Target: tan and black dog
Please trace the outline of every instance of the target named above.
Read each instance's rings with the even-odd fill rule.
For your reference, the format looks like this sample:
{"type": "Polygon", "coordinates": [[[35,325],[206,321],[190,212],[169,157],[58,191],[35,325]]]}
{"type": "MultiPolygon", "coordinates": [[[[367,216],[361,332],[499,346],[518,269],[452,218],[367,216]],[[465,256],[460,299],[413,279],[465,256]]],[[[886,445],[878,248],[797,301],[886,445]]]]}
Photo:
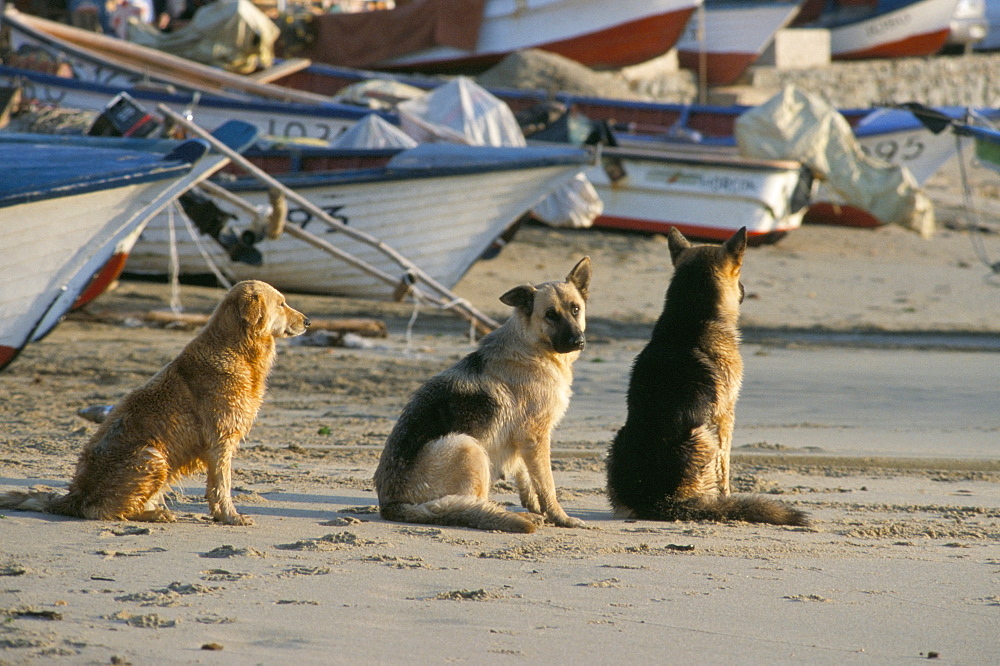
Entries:
{"type": "Polygon", "coordinates": [[[545,519],[561,527],[583,527],[581,520],[567,516],[557,500],[550,461],[550,434],[566,412],[571,395],[572,365],[585,345],[585,309],[591,275],[591,262],[586,256],[572,270],[564,281],[514,287],[499,298],[515,310],[504,324],[481,340],[478,349],[447,370],[435,376],[414,393],[389,436],[374,477],[382,515],[386,520],[530,533],[545,519]],[[511,476],[517,483],[521,502],[529,513],[510,512],[488,498],[494,479],[511,476]]]}
{"type": "Polygon", "coordinates": [[[607,489],[612,507],[618,517],[658,520],[734,520],[792,525],[806,525],[806,514],[783,504],[755,496],[730,494],[729,465],[736,403],[742,380],[743,366],[739,348],[738,311],[744,293],[740,278],[747,237],[745,227],[720,246],[693,246],[673,227],[667,238],[674,269],[663,309],[649,342],[634,362],[627,397],[627,419],[610,446],[607,462],[607,489]]]}
{"type": "Polygon", "coordinates": [[[217,307],[207,324],[186,347],[143,386],[132,391],[115,406],[83,449],[67,494],[15,491],[0,495],[0,507],[40,511],[99,520],[131,520],[170,522],[175,518],[163,504],[163,493],[179,478],[203,469],[207,471],[207,498],[212,518],[225,524],[250,525],[253,520],[236,512],[231,496],[231,461],[242,439],[249,433],[265,395],[266,381],[276,356],[276,338],[301,335],[310,324],[306,316],[288,306],[282,293],[262,281],[245,281],[234,285],[217,307]]]}

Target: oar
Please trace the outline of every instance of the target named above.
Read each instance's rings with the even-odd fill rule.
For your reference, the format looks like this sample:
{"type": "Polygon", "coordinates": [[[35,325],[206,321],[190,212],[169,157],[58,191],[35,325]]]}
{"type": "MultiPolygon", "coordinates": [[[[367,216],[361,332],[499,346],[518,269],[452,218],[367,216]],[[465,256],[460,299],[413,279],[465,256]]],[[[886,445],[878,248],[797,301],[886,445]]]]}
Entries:
{"type": "MultiPolygon", "coordinates": [[[[453,309],[474,324],[480,332],[487,332],[499,326],[496,321],[482,313],[439,283],[389,245],[366,233],[348,226],[251,163],[245,157],[216,140],[206,130],[161,103],[158,107],[159,112],[194,134],[204,139],[250,174],[271,188],[279,191],[320,220],[351,238],[376,249],[404,269],[406,273],[435,293],[422,295],[436,304],[453,309]]],[[[396,287],[400,286],[400,280],[354,257],[295,225],[285,225],[285,231],[307,242],[396,287]]]]}

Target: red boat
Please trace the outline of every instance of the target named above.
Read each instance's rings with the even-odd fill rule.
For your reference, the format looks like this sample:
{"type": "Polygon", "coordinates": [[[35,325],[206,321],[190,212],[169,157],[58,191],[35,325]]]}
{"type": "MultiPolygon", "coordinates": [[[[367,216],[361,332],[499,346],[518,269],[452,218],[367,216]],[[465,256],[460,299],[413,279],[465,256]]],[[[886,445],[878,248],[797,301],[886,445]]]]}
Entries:
{"type": "Polygon", "coordinates": [[[705,82],[710,85],[728,85],[736,82],[748,67],[754,63],[772,41],[776,32],[790,24],[802,6],[803,0],[753,0],[749,2],[737,2],[733,0],[706,0],[703,11],[692,18],[677,45],[678,57],[681,67],[700,73],[704,67],[705,82]]]}
{"type": "Polygon", "coordinates": [[[592,68],[617,68],[637,64],[664,54],[675,45],[700,0],[476,0],[412,0],[392,10],[321,15],[310,19],[311,43],[287,55],[300,55],[322,64],[402,71],[466,73],[487,69],[515,50],[537,48],[556,53],[592,68]]]}
{"type": "Polygon", "coordinates": [[[945,46],[950,30],[950,24],[959,0],[837,0],[830,5],[823,0],[807,0],[793,26],[824,28],[830,31],[831,55],[832,59],[849,59],[918,57],[936,54],[945,46]]]}

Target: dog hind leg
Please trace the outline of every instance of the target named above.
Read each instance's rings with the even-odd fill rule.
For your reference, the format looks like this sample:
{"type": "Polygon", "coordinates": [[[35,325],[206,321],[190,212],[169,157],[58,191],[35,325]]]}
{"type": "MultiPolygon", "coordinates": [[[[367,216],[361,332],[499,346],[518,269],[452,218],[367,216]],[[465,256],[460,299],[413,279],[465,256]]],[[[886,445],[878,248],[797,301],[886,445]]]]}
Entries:
{"type": "Polygon", "coordinates": [[[535,523],[526,515],[510,512],[488,499],[491,478],[489,458],[478,441],[467,435],[456,434],[443,437],[425,446],[411,473],[412,481],[400,501],[385,503],[381,508],[382,516],[389,520],[429,524],[470,527],[479,529],[527,533],[535,531],[535,523]]]}

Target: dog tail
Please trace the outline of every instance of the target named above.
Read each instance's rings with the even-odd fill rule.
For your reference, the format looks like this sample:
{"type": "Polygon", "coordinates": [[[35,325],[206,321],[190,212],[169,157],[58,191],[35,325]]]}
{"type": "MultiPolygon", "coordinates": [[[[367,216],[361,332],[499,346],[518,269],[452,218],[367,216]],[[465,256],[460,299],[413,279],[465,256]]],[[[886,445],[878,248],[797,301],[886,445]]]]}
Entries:
{"type": "Polygon", "coordinates": [[[665,500],[658,503],[655,510],[656,515],[647,517],[662,520],[699,521],[739,521],[779,525],[802,526],[809,525],[808,515],[804,512],[779,502],[752,495],[733,495],[719,498],[694,498],[686,500],[665,500]]]}
{"type": "Polygon", "coordinates": [[[47,512],[52,513],[52,504],[61,497],[61,493],[53,491],[30,490],[28,491],[11,491],[0,494],[0,508],[24,511],[47,512]]]}
{"type": "Polygon", "coordinates": [[[490,501],[463,495],[449,495],[444,497],[419,504],[392,502],[380,506],[380,514],[384,519],[392,521],[451,526],[519,533],[533,533],[537,528],[532,520],[524,515],[509,511],[490,501]]]}

